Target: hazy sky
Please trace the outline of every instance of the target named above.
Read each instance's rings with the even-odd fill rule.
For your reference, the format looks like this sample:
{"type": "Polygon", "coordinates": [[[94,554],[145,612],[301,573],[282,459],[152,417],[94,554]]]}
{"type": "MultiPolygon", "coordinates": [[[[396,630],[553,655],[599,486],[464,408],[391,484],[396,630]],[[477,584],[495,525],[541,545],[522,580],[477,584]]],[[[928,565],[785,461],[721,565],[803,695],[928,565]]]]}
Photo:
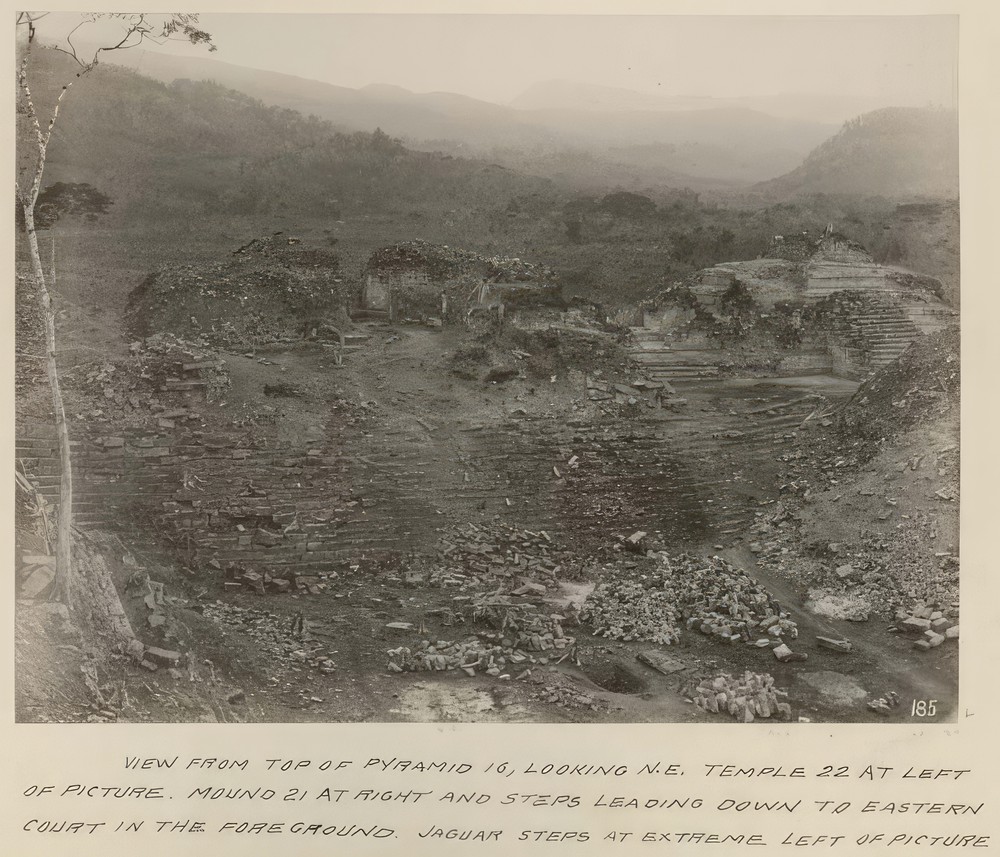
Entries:
{"type": "MultiPolygon", "coordinates": [[[[787,17],[528,15],[266,14],[202,14],[201,25],[213,35],[219,50],[210,57],[238,65],[283,72],[350,87],[389,82],[417,91],[450,91],[505,103],[534,82],[557,79],[616,86],[665,95],[734,96],[801,92],[877,96],[892,104],[955,104],[957,88],[957,16],[787,17]]],[[[55,38],[76,16],[56,12],[39,24],[44,36],[55,38]]]]}

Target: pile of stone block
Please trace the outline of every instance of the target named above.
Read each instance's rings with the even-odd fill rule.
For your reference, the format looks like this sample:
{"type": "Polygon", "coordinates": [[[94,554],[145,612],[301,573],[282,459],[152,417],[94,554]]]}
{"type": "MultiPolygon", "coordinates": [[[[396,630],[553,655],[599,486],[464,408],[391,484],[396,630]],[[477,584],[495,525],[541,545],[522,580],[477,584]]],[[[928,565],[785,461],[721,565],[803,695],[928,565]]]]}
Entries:
{"type": "Polygon", "coordinates": [[[598,585],[584,603],[581,617],[592,625],[594,635],[616,640],[654,642],[665,646],[679,642],[681,627],[681,619],[674,591],[668,589],[650,588],[641,580],[622,579],[607,581],[598,585]]]}
{"type": "Polygon", "coordinates": [[[291,592],[307,593],[313,595],[319,595],[328,590],[330,582],[340,577],[336,571],[318,571],[313,574],[298,574],[292,569],[280,572],[258,571],[250,569],[238,563],[231,563],[225,568],[224,591],[238,591],[249,590],[261,596],[268,594],[283,594],[291,592]]]}
{"type": "Polygon", "coordinates": [[[135,662],[151,672],[155,672],[161,667],[175,669],[186,661],[186,656],[177,651],[146,645],[136,638],[129,642],[128,652],[135,662]]]}
{"type": "Polygon", "coordinates": [[[758,674],[747,671],[741,676],[724,675],[700,681],[691,700],[700,708],[712,714],[728,714],[739,722],[748,723],[758,718],[776,718],[787,721],[791,719],[791,707],[787,702],[779,701],[779,697],[787,697],[787,692],[775,688],[773,676],[766,674],[758,674]]]}
{"type": "Polygon", "coordinates": [[[584,605],[582,617],[594,627],[595,634],[613,639],[652,642],[669,645],[679,641],[681,626],[717,637],[729,643],[743,642],[757,645],[764,633],[780,642],[782,638],[794,639],[797,635],[796,624],[765,589],[750,575],[719,557],[704,558],[686,554],[672,558],[662,553],[657,556],[655,570],[651,573],[627,569],[597,586],[584,605]]]}
{"type": "Polygon", "coordinates": [[[592,711],[607,710],[609,706],[608,702],[600,697],[576,685],[574,678],[564,673],[553,673],[546,670],[523,676],[529,682],[538,686],[538,690],[532,694],[535,699],[565,709],[587,710],[592,711]]]}
{"type": "Polygon", "coordinates": [[[322,673],[333,673],[337,667],[323,644],[312,638],[306,621],[299,615],[290,620],[266,611],[240,607],[218,601],[205,605],[203,613],[208,618],[223,626],[234,628],[251,639],[259,652],[272,658],[275,662],[293,665],[298,664],[310,666],[322,673]]]}
{"type": "Polygon", "coordinates": [[[548,533],[496,523],[486,525],[470,523],[444,531],[438,542],[434,566],[429,575],[429,582],[437,585],[463,587],[486,581],[493,583],[506,579],[512,589],[523,585],[526,578],[539,578],[553,580],[559,575],[577,567],[571,554],[554,543],[548,533]]]}
{"type": "MultiPolygon", "coordinates": [[[[471,638],[463,641],[422,641],[413,647],[399,647],[389,650],[387,667],[391,672],[460,670],[471,677],[480,671],[492,676],[501,676],[508,665],[508,656],[513,654],[501,646],[487,644],[477,638],[471,638]]],[[[526,656],[520,655],[522,661],[527,660],[526,656]]]]}
{"type": "Polygon", "coordinates": [[[932,605],[918,603],[907,609],[901,608],[895,613],[896,627],[899,631],[919,637],[913,642],[913,648],[924,651],[937,647],[948,641],[959,639],[959,626],[957,618],[949,615],[950,611],[936,608],[932,605]]]}
{"type": "Polygon", "coordinates": [[[558,617],[540,615],[524,618],[514,624],[509,623],[496,633],[486,633],[460,641],[422,641],[411,647],[399,647],[389,650],[387,667],[391,672],[460,670],[471,677],[481,672],[494,677],[504,676],[506,670],[514,667],[557,662],[574,651],[575,639],[563,632],[558,617]]]}
{"type": "Polygon", "coordinates": [[[900,706],[901,702],[899,694],[894,691],[888,691],[882,696],[876,699],[870,700],[867,704],[867,708],[882,716],[888,716],[892,711],[900,706]]]}

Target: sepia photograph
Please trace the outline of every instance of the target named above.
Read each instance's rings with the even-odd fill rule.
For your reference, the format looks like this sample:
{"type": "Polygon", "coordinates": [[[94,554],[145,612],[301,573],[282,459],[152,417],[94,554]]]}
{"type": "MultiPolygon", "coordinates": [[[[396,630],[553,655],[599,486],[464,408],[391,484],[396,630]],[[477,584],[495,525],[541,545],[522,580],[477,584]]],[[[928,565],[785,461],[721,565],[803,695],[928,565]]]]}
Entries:
{"type": "Polygon", "coordinates": [[[955,15],[651,15],[41,12],[16,12],[15,103],[14,699],[17,723],[227,723],[847,724],[955,723],[959,718],[960,422],[959,16],[955,15]]]}

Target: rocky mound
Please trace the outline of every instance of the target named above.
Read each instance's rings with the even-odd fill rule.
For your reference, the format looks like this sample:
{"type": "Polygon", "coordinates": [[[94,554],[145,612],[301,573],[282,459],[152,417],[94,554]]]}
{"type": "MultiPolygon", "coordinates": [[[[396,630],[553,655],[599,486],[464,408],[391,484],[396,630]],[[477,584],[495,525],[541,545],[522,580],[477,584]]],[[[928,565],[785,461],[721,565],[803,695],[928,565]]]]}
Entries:
{"type": "Polygon", "coordinates": [[[842,437],[856,442],[869,452],[863,458],[874,454],[884,444],[911,428],[957,411],[960,400],[960,337],[957,327],[919,338],[896,360],[865,381],[837,417],[837,428],[842,437]]]}
{"type": "Polygon", "coordinates": [[[374,252],[368,262],[368,271],[384,274],[422,269],[431,279],[439,280],[470,276],[490,282],[546,282],[554,279],[554,273],[546,267],[522,260],[498,255],[486,256],[468,250],[416,240],[381,248],[374,252]]]}
{"type": "Polygon", "coordinates": [[[766,634],[780,642],[782,635],[797,636],[797,629],[769,592],[752,577],[719,557],[699,557],[686,554],[672,559],[660,553],[655,571],[617,574],[613,579],[599,583],[585,603],[580,617],[591,624],[597,636],[624,641],[638,640],[670,645],[679,642],[682,627],[720,638],[729,643],[742,642],[756,645],[766,634]]]}
{"type": "Polygon", "coordinates": [[[297,239],[274,236],[255,240],[235,251],[229,259],[205,265],[179,265],[164,267],[147,277],[130,295],[126,320],[131,336],[142,339],[154,333],[170,333],[187,338],[203,338],[214,345],[244,349],[279,340],[307,336],[334,317],[346,301],[346,289],[339,274],[339,256],[328,251],[300,246],[297,239]]]}

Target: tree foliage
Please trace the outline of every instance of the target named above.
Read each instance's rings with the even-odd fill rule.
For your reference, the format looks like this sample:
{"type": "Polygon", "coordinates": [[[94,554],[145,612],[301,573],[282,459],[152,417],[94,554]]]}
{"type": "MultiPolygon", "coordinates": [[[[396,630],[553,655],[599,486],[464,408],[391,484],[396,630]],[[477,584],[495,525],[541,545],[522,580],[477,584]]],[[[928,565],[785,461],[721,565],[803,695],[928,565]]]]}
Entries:
{"type": "MultiPolygon", "coordinates": [[[[53,227],[62,217],[73,216],[83,217],[88,220],[95,220],[99,215],[106,214],[113,203],[112,199],[87,183],[76,183],[56,182],[41,191],[36,202],[34,220],[36,229],[47,229],[53,227]]],[[[19,206],[16,213],[19,227],[22,231],[25,229],[23,211],[19,206]]]]}

